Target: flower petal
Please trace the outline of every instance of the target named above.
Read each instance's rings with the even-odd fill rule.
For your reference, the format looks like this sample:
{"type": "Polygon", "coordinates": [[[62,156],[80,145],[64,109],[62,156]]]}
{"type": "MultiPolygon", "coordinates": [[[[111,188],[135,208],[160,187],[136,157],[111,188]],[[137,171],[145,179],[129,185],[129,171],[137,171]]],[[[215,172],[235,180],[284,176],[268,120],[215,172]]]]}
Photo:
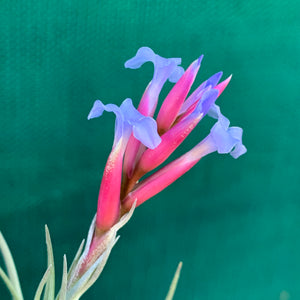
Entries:
{"type": "Polygon", "coordinates": [[[149,149],[145,151],[141,157],[136,170],[137,174],[139,174],[151,171],[165,161],[176,149],[180,145],[196,126],[199,122],[206,114],[210,107],[214,102],[218,95],[218,91],[212,89],[204,94],[202,98],[198,103],[196,107],[192,113],[187,117],[183,119],[172,127],[166,133],[161,136],[162,140],[158,147],[153,150],[149,149]]]}
{"type": "Polygon", "coordinates": [[[202,54],[197,60],[192,63],[183,75],[175,85],[169,93],[163,103],[158,114],[157,119],[158,129],[161,134],[167,131],[171,126],[175,120],[186,97],[194,81],[200,66],[203,56],[202,54]]]}
{"type": "Polygon", "coordinates": [[[172,82],[177,82],[178,80],[184,72],[183,68],[177,65],[181,64],[181,58],[164,58],[154,53],[150,48],[146,47],[141,47],[137,52],[136,56],[132,58],[125,63],[125,67],[135,69],[140,67],[146,62],[152,62],[154,66],[154,74],[152,80],[147,87],[143,95],[138,108],[139,111],[146,116],[153,116],[156,108],[159,95],[162,88],[164,84],[168,79],[172,82]]]}
{"type": "Polygon", "coordinates": [[[242,128],[238,127],[229,127],[230,122],[221,112],[219,106],[214,104],[210,109],[208,113],[212,117],[218,119],[218,122],[212,127],[210,135],[214,142],[218,152],[222,154],[226,153],[230,153],[234,158],[237,158],[243,154],[247,151],[246,147],[242,144],[242,136],[243,132],[242,128]]]}
{"type": "MultiPolygon", "coordinates": [[[[136,56],[126,62],[124,67],[135,69],[141,67],[146,62],[152,62],[154,65],[154,73],[152,81],[150,82],[145,91],[138,107],[138,111],[144,115],[152,117],[155,112],[159,95],[164,84],[168,79],[172,82],[177,82],[184,72],[184,69],[177,65],[181,64],[181,58],[164,58],[156,54],[148,47],[142,47],[137,52],[136,56]]],[[[124,172],[130,178],[137,159],[141,146],[139,141],[138,141],[132,136],[129,142],[125,153],[124,162],[124,172]]],[[[153,145],[148,147],[152,149],[153,145]]],[[[138,135],[137,131],[134,133],[138,135]]]]}
{"type": "Polygon", "coordinates": [[[133,136],[142,143],[148,148],[153,149],[158,146],[161,141],[161,139],[157,132],[157,125],[154,119],[150,117],[146,117],[136,110],[133,105],[131,99],[127,98],[122,104],[120,108],[123,114],[126,118],[128,123],[132,128],[133,136]]]}
{"type": "Polygon", "coordinates": [[[115,113],[116,117],[115,130],[114,147],[122,138],[126,144],[132,131],[136,138],[146,146],[150,148],[155,148],[159,144],[161,140],[157,132],[157,127],[156,123],[154,119],[150,117],[146,117],[136,110],[133,105],[131,99],[127,98],[123,102],[120,107],[113,104],[104,105],[100,100],[96,100],[91,111],[88,116],[88,119],[95,118],[101,116],[104,110],[106,111],[115,113]]]}
{"type": "Polygon", "coordinates": [[[125,68],[129,68],[134,69],[140,68],[145,62],[153,62],[154,66],[154,74],[153,81],[160,81],[163,79],[167,80],[168,78],[172,82],[177,82],[183,73],[183,68],[178,66],[181,62],[181,58],[164,58],[154,53],[154,51],[148,47],[141,47],[137,52],[135,56],[125,62],[125,68]]]}
{"type": "Polygon", "coordinates": [[[224,128],[228,128],[230,123],[230,121],[221,113],[219,105],[213,104],[210,108],[208,112],[208,115],[213,118],[218,120],[222,125],[224,128]]]}
{"type": "Polygon", "coordinates": [[[229,120],[221,114],[220,110],[216,109],[220,119],[216,123],[211,130],[210,134],[193,148],[189,151],[177,159],[173,161],[139,183],[137,187],[123,199],[122,204],[125,210],[129,210],[134,201],[137,201],[137,206],[141,204],[161,191],[180,177],[189,170],[204,156],[215,151],[219,153],[230,153],[235,159],[246,152],[246,148],[242,143],[242,129],[238,127],[229,127],[229,120]]]}
{"type": "Polygon", "coordinates": [[[234,147],[234,148],[230,153],[231,156],[236,159],[237,158],[242,155],[246,153],[247,151],[246,147],[242,144],[242,139],[243,131],[241,128],[237,127],[233,127],[229,128],[231,132],[231,135],[239,141],[234,147]]]}
{"type": "Polygon", "coordinates": [[[214,87],[217,85],[223,74],[223,72],[221,71],[217,73],[216,73],[210,77],[210,78],[205,81],[205,87],[209,86],[210,84],[213,88],[214,87]]]}
{"type": "Polygon", "coordinates": [[[217,149],[218,153],[223,154],[229,153],[238,142],[238,140],[232,135],[230,130],[227,128],[223,126],[221,122],[217,122],[213,127],[211,130],[210,135],[212,138],[217,149]]]}
{"type": "Polygon", "coordinates": [[[216,89],[219,91],[219,97],[221,94],[225,89],[229,83],[232,77],[232,75],[229,76],[229,77],[214,87],[216,89]]]}
{"type": "Polygon", "coordinates": [[[217,86],[216,85],[217,83],[220,79],[223,73],[222,72],[218,72],[202,83],[183,103],[179,112],[179,114],[183,114],[187,112],[191,106],[201,98],[204,93],[210,89],[214,88],[218,90],[219,90],[219,97],[221,93],[229,83],[231,77],[227,79],[221,83],[217,86]]]}

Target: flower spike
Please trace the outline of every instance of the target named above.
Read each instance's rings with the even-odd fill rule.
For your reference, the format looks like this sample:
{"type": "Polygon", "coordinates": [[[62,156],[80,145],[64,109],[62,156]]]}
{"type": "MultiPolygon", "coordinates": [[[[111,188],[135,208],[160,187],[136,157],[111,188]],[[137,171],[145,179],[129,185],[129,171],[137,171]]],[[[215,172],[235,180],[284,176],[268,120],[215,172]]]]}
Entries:
{"type": "MultiPolygon", "coordinates": [[[[154,74],[143,95],[138,110],[133,107],[131,99],[124,100],[120,106],[112,104],[103,104],[100,100],[96,100],[89,114],[88,119],[100,117],[104,111],[112,112],[116,115],[113,145],[104,170],[99,192],[97,212],[89,229],[84,250],[82,242],[68,272],[66,256],[64,256],[63,272],[61,288],[56,298],[54,294],[54,262],[50,237],[46,227],[46,240],[48,252],[48,267],[38,287],[35,297],[38,300],[43,292],[45,299],[78,299],[87,291],[100,275],[106,263],[111,251],[119,237],[117,233],[129,220],[133,214],[135,208],[170,185],[194,166],[203,157],[213,152],[224,154],[229,153],[234,159],[244,154],[247,150],[242,141],[243,130],[239,127],[230,127],[230,120],[222,114],[219,106],[214,103],[230,82],[231,76],[219,83],[223,72],[218,72],[205,81],[186,99],[200,66],[203,55],[193,62],[185,72],[178,65],[182,62],[180,58],[163,58],[156,54],[149,47],[143,47],[138,50],[136,55],[125,63],[125,67],[134,69],[138,68],[146,62],[151,61],[154,65],[154,74]],[[177,148],[191,132],[206,114],[217,120],[207,136],[189,151],[157,170],[152,175],[147,173],[160,166],[177,148]],[[153,118],[160,92],[166,80],[177,82],[171,90],[160,108],[156,122],[153,118]]],[[[8,248],[0,232],[0,253],[2,248],[3,257],[8,270],[7,275],[0,267],[0,275],[14,298],[23,299],[13,261],[8,248]]],[[[172,298],[172,285],[166,299],[172,298]]]]}
{"type": "Polygon", "coordinates": [[[223,73],[219,72],[213,75],[201,84],[191,95],[187,97],[199,69],[203,56],[192,63],[186,71],[182,74],[183,69],[178,66],[182,60],[178,58],[163,58],[153,52],[150,48],[143,47],[138,50],[136,55],[125,63],[125,67],[135,69],[140,67],[146,62],[151,61],[154,65],[154,74],[142,97],[138,110],[134,108],[130,99],[126,99],[119,107],[112,104],[104,105],[99,99],[95,102],[88,119],[101,116],[104,110],[113,112],[116,116],[114,143],[105,168],[99,192],[97,212],[87,248],[82,256],[81,261],[74,278],[87,278],[93,270],[92,266],[110,250],[108,241],[113,240],[116,235],[116,228],[120,228],[122,220],[129,218],[135,208],[170,185],[194,166],[203,157],[213,152],[217,152],[223,154],[228,153],[236,159],[247,151],[242,141],[243,130],[239,127],[230,127],[230,121],[221,112],[220,108],[215,103],[231,80],[231,76],[219,83],[223,73]],[[217,120],[207,136],[189,151],[164,166],[159,168],[170,156],[185,139],[206,114],[217,120]],[[164,84],[167,80],[177,82],[164,100],[157,117],[157,124],[152,118],[156,108],[159,95],[164,84]],[[156,168],[154,174],[146,174],[156,168]]]}

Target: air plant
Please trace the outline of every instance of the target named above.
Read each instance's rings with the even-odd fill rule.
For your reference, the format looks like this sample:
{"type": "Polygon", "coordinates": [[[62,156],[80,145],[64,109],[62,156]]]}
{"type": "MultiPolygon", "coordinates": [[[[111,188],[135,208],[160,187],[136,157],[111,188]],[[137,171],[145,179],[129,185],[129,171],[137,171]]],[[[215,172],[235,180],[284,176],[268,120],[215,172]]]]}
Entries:
{"type": "MultiPolygon", "coordinates": [[[[229,153],[232,157],[236,158],[245,153],[246,149],[242,142],[242,129],[238,127],[230,127],[230,121],[222,114],[219,106],[215,102],[230,82],[231,76],[219,83],[223,72],[218,72],[206,80],[188,96],[203,59],[203,55],[197,59],[184,71],[182,67],[180,58],[164,58],[156,54],[149,47],[142,47],[137,51],[136,55],[125,63],[126,68],[137,69],[147,62],[152,62],[154,66],[154,76],[146,88],[137,110],[132,103],[132,99],[126,98],[120,106],[113,104],[106,104],[96,99],[87,119],[93,119],[101,116],[105,111],[114,113],[116,117],[114,139],[113,146],[105,167],[99,191],[97,212],[90,227],[84,249],[84,240],[80,246],[71,266],[67,268],[66,255],[64,259],[61,289],[55,299],[55,278],[53,254],[49,232],[46,226],[46,239],[48,254],[48,267],[39,285],[34,299],[39,300],[43,293],[43,300],[75,300],[80,298],[95,282],[100,275],[108,259],[110,253],[119,238],[117,234],[118,230],[126,224],[137,207],[161,191],[180,177],[189,170],[203,157],[213,152],[224,154],[229,153]],[[160,167],[178,147],[206,115],[217,120],[206,137],[200,141],[190,150],[176,159],[160,167]],[[161,89],[167,80],[175,84],[164,100],[157,114],[156,121],[153,117],[156,110],[161,89]]],[[[12,295],[14,300],[23,300],[22,294],[16,270],[10,252],[1,234],[0,237],[0,247],[6,264],[7,274],[0,268],[0,274],[12,295]]],[[[172,299],[179,275],[180,264],[169,293],[166,299],[172,299]]]]}

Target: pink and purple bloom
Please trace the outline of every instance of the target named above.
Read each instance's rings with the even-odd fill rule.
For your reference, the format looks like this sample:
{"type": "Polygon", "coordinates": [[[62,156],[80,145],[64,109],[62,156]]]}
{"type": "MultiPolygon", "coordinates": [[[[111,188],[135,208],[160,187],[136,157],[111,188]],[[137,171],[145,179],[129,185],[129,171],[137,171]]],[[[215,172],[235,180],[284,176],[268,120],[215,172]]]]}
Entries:
{"type": "Polygon", "coordinates": [[[230,81],[231,76],[219,83],[223,72],[216,73],[204,82],[192,93],[188,95],[200,67],[203,55],[194,61],[185,72],[181,66],[181,58],[163,58],[156,54],[149,47],[143,47],[138,50],[136,55],[125,63],[126,68],[137,69],[147,62],[152,62],[154,66],[154,74],[144,93],[137,110],[133,105],[131,99],[124,100],[120,107],[113,104],[104,105],[100,100],[96,100],[89,114],[88,119],[96,118],[102,115],[103,111],[113,112],[116,116],[114,143],[105,168],[99,192],[98,203],[94,236],[90,249],[92,253],[102,238],[134,205],[138,206],[161,191],[189,170],[203,157],[212,152],[223,154],[229,153],[232,157],[236,158],[245,153],[246,149],[242,142],[243,130],[239,127],[230,127],[230,122],[221,112],[220,108],[215,103],[230,81]],[[216,122],[206,137],[200,141],[189,151],[163,167],[158,169],[179,146],[197,125],[205,115],[215,118],[216,122]],[[158,112],[156,120],[153,119],[161,90],[167,79],[175,84],[163,102],[158,112]],[[153,170],[157,170],[145,179],[144,175],[153,170]]]}
{"type": "MultiPolygon", "coordinates": [[[[84,250],[82,242],[68,271],[66,256],[64,256],[63,272],[61,288],[56,299],[79,299],[94,283],[100,275],[106,263],[111,251],[118,239],[117,232],[131,217],[135,208],[164,189],[193,167],[201,158],[213,152],[224,154],[229,153],[233,158],[237,158],[247,151],[242,142],[243,130],[239,127],[230,127],[230,121],[222,114],[219,106],[214,103],[230,82],[231,76],[219,83],[223,72],[216,73],[204,82],[192,93],[188,96],[203,59],[203,55],[194,61],[185,72],[181,66],[181,58],[163,58],[153,52],[150,48],[143,47],[138,50],[136,55],[125,63],[125,67],[135,69],[140,67],[147,62],[152,62],[154,66],[154,74],[144,93],[137,110],[133,105],[131,99],[125,99],[120,106],[112,104],[103,104],[100,100],[96,100],[89,114],[88,119],[100,117],[104,111],[113,112],[116,118],[113,146],[105,167],[99,192],[97,213],[91,224],[84,250]],[[161,166],[180,145],[206,115],[216,119],[215,123],[206,137],[200,141],[189,151],[162,167],[161,166]],[[163,102],[157,114],[156,120],[153,119],[161,90],[167,80],[175,84],[163,102]]],[[[55,289],[55,277],[53,253],[50,236],[46,225],[46,240],[48,256],[48,267],[36,291],[35,299],[40,299],[44,288],[44,299],[54,299],[55,289]]],[[[6,284],[14,299],[23,298],[16,270],[8,247],[0,231],[0,251],[2,247],[4,260],[8,269],[8,276],[0,267],[0,275],[6,284]]],[[[170,298],[174,291],[174,284],[171,291],[170,298]]]]}

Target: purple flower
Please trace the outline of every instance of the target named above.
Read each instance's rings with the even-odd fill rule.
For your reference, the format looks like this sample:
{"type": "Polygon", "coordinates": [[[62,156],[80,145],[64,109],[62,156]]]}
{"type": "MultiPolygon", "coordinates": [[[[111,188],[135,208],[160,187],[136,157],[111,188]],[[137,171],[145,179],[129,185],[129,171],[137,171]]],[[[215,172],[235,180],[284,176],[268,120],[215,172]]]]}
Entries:
{"type": "MultiPolygon", "coordinates": [[[[247,152],[246,148],[242,143],[242,129],[239,127],[229,127],[229,120],[224,116],[221,113],[217,105],[212,105],[212,111],[217,113],[218,120],[211,130],[208,136],[189,151],[177,159],[168,164],[138,184],[132,191],[128,193],[126,197],[123,201],[123,206],[129,209],[136,200],[138,206],[164,189],[188,171],[203,157],[213,152],[217,152],[221,154],[225,154],[230,153],[235,159],[247,152]]],[[[160,147],[159,145],[154,151],[160,147]]]]}
{"type": "Polygon", "coordinates": [[[116,115],[115,134],[113,148],[117,143],[121,142],[126,145],[131,133],[133,133],[133,136],[147,147],[151,149],[155,148],[159,144],[161,139],[157,133],[157,126],[155,121],[150,117],[146,117],[136,110],[133,105],[131,99],[127,98],[123,102],[120,107],[113,104],[104,105],[100,100],[96,100],[88,116],[88,119],[96,118],[102,115],[104,111],[112,112],[116,115]]]}
{"type": "Polygon", "coordinates": [[[134,108],[130,99],[126,99],[119,107],[113,104],[104,105],[100,100],[96,100],[87,119],[99,117],[105,111],[112,112],[116,115],[114,143],[106,164],[99,192],[96,219],[92,224],[86,248],[83,253],[73,274],[73,279],[76,283],[75,288],[80,287],[91,274],[96,267],[101,269],[101,259],[105,262],[113,245],[116,241],[116,231],[125,224],[131,216],[135,207],[141,204],[164,189],[193,167],[201,158],[213,152],[224,154],[228,153],[236,159],[247,151],[242,142],[243,130],[239,127],[230,127],[230,121],[221,112],[220,108],[215,103],[231,80],[231,76],[219,83],[223,72],[218,72],[205,81],[188,96],[192,85],[199,70],[203,55],[194,61],[184,73],[182,67],[178,66],[181,62],[181,58],[163,58],[154,53],[150,48],[143,47],[138,50],[136,55],[125,63],[125,67],[134,69],[138,68],[146,62],[151,61],[154,65],[154,74],[141,99],[138,111],[134,108]],[[186,153],[160,168],[161,164],[166,161],[198,124],[206,114],[217,120],[207,136],[186,153]],[[175,83],[160,107],[156,122],[152,117],[156,109],[158,97],[163,86],[167,80],[175,83]],[[156,171],[147,177],[142,177],[155,169],[156,171]]]}
{"type": "Polygon", "coordinates": [[[147,116],[153,116],[156,107],[159,94],[163,86],[168,79],[171,82],[177,82],[179,78],[180,78],[184,71],[182,67],[177,66],[181,64],[181,58],[164,58],[154,53],[150,48],[146,47],[141,47],[137,52],[134,57],[125,62],[125,68],[135,69],[140,68],[144,63],[148,62],[152,62],[154,66],[154,73],[153,78],[150,82],[146,89],[144,94],[140,102],[138,109],[141,113],[147,116]]]}
{"type": "Polygon", "coordinates": [[[101,116],[104,111],[112,112],[116,115],[115,132],[113,147],[106,164],[100,188],[98,199],[98,204],[96,224],[97,229],[103,231],[110,229],[119,219],[120,215],[120,198],[123,158],[126,147],[131,134],[148,148],[151,149],[155,148],[162,141],[157,132],[156,122],[150,117],[145,117],[133,107],[131,99],[129,99],[124,100],[120,107],[113,104],[104,105],[100,100],[96,100],[88,116],[88,120],[94,118],[101,116]]]}

